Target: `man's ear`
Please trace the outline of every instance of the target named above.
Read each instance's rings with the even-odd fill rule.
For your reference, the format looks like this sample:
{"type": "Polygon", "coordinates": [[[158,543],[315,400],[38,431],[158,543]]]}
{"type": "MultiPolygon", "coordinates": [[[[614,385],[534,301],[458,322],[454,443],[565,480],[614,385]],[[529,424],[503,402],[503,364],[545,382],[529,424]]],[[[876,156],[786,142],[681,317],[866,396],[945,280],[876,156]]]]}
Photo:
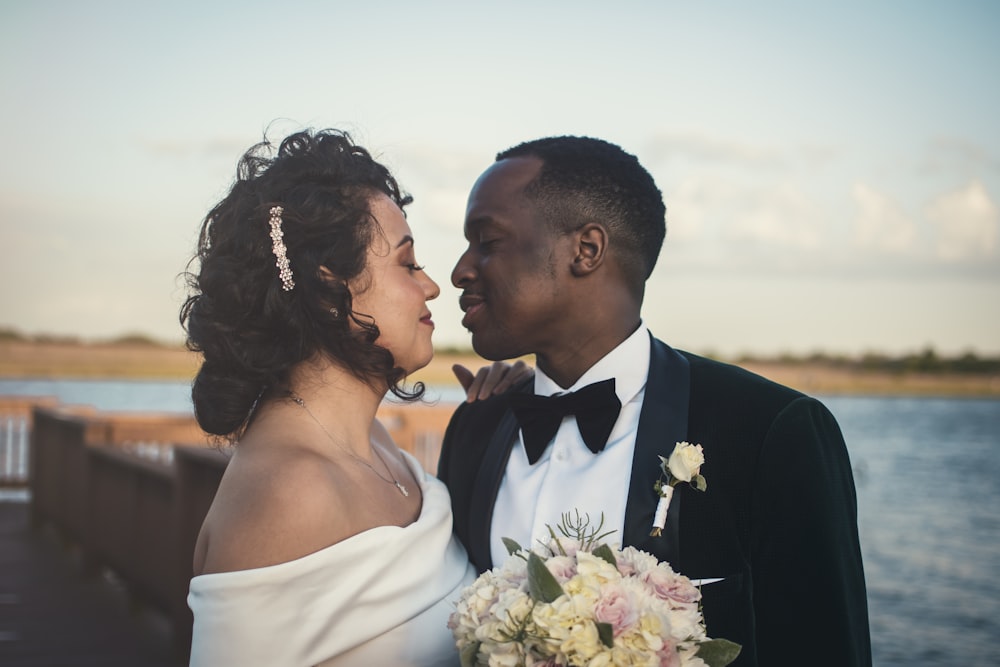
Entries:
{"type": "Polygon", "coordinates": [[[582,276],[590,274],[605,262],[608,248],[608,234],[606,228],[598,223],[587,223],[574,233],[575,248],[576,252],[571,267],[573,275],[582,276]]]}

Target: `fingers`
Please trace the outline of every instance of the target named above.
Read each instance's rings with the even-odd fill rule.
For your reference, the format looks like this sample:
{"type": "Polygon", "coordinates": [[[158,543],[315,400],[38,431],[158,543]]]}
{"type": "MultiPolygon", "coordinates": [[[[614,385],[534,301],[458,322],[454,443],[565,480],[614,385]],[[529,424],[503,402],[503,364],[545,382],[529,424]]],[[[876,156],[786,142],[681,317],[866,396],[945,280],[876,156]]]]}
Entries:
{"type": "Polygon", "coordinates": [[[465,367],[459,364],[453,365],[452,370],[461,385],[466,392],[466,401],[471,402],[488,398],[493,395],[503,394],[516,384],[533,375],[533,369],[523,361],[519,360],[513,364],[498,361],[490,365],[481,367],[475,374],[465,367]]]}
{"type": "Polygon", "coordinates": [[[492,395],[500,392],[496,390],[497,386],[504,378],[507,374],[509,367],[506,363],[497,361],[489,366],[481,368],[477,374],[477,381],[482,377],[477,397],[479,399],[485,399],[492,395]]]}
{"type": "Polygon", "coordinates": [[[504,393],[523,380],[533,375],[533,371],[523,360],[518,360],[513,365],[509,365],[504,364],[503,374],[496,383],[492,390],[492,394],[500,394],[504,393]]]}
{"type": "Polygon", "coordinates": [[[495,362],[493,365],[480,367],[474,376],[468,369],[462,368],[470,379],[467,384],[463,384],[463,387],[466,391],[466,399],[469,403],[490,397],[490,389],[495,385],[496,379],[490,380],[491,373],[495,373],[494,368],[499,362],[495,362]],[[490,382],[487,388],[487,382],[490,382]]]}
{"type": "Polygon", "coordinates": [[[463,365],[457,363],[452,365],[452,371],[461,386],[464,390],[468,391],[473,382],[474,376],[472,372],[463,365]]]}

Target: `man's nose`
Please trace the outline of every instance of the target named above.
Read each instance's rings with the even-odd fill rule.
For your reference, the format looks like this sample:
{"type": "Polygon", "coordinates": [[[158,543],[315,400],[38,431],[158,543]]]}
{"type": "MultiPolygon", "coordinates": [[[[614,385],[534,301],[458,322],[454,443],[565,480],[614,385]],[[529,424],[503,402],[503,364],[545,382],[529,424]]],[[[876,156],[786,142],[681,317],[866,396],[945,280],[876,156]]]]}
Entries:
{"type": "Polygon", "coordinates": [[[456,287],[461,288],[473,281],[475,274],[469,252],[467,249],[459,258],[452,272],[451,277],[452,284],[456,287]]]}

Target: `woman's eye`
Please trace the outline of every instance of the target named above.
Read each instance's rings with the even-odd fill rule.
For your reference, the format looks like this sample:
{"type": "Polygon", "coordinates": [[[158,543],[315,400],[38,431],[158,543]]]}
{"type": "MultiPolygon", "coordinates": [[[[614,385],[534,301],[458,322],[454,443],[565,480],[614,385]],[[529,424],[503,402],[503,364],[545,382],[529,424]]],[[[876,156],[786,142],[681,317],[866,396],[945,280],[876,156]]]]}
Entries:
{"type": "Polygon", "coordinates": [[[418,265],[414,263],[410,263],[405,266],[410,270],[411,273],[418,271],[423,271],[425,267],[422,265],[418,265]]]}

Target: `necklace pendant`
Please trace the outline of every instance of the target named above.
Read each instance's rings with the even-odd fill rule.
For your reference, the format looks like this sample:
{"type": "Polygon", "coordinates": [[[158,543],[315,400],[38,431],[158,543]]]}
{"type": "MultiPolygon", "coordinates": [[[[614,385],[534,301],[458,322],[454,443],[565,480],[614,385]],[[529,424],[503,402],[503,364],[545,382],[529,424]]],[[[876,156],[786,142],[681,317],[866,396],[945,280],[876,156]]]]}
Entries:
{"type": "Polygon", "coordinates": [[[396,481],[394,481],[395,485],[399,490],[402,494],[404,496],[408,498],[409,494],[407,490],[400,482],[396,481]]]}

